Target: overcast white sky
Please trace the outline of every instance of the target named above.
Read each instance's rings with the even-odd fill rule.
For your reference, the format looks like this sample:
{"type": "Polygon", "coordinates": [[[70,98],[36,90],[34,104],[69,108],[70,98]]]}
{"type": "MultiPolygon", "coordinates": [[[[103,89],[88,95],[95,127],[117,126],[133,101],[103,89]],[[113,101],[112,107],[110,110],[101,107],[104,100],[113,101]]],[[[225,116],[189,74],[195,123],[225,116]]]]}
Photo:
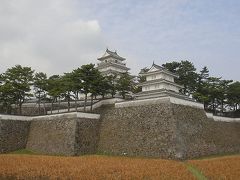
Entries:
{"type": "Polygon", "coordinates": [[[189,60],[193,62],[199,70],[206,65],[213,76],[221,76],[225,79],[229,79],[240,80],[240,0],[120,0],[122,1],[111,0],[0,0],[0,74],[8,68],[18,64],[25,66],[30,66],[37,71],[45,72],[49,75],[68,72],[86,63],[96,63],[96,59],[104,53],[106,47],[112,50],[117,50],[119,54],[127,59],[127,66],[131,68],[132,73],[137,74],[141,68],[152,65],[153,59],[157,64],[161,64],[172,61],[189,60]]]}

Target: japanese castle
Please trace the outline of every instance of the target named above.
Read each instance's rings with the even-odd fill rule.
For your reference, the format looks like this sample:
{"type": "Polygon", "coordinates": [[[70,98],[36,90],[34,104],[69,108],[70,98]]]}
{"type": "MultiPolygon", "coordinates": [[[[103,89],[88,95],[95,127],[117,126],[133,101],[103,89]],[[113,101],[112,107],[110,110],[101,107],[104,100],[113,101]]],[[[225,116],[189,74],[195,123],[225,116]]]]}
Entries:
{"type": "MultiPolygon", "coordinates": [[[[188,100],[190,99],[186,96],[180,93],[180,89],[184,87],[174,82],[174,78],[178,78],[178,75],[169,71],[165,68],[156,64],[153,62],[152,66],[148,69],[142,69],[139,75],[145,77],[146,81],[138,84],[138,86],[142,87],[142,92],[140,92],[136,94],[134,94],[135,99],[137,100],[144,99],[148,99],[162,97],[170,96],[188,100]]],[[[122,73],[126,73],[130,70],[126,65],[124,62],[126,59],[118,55],[116,51],[111,51],[107,48],[105,52],[100,58],[96,59],[101,62],[97,64],[97,69],[105,76],[113,75],[117,75],[117,79],[122,73]]]]}
{"type": "Polygon", "coordinates": [[[174,78],[178,78],[178,75],[169,71],[163,67],[160,66],[153,63],[150,69],[142,69],[140,73],[139,74],[140,76],[144,76],[146,79],[146,81],[139,84],[142,88],[142,92],[135,94],[135,98],[138,99],[144,99],[162,97],[168,96],[172,96],[185,99],[188,99],[187,96],[180,94],[179,91],[184,87],[174,82],[174,78]]]}
{"type": "Polygon", "coordinates": [[[111,51],[108,49],[106,49],[106,50],[102,57],[101,57],[96,60],[98,60],[101,62],[97,64],[97,68],[102,74],[106,76],[111,75],[115,75],[115,74],[119,75],[119,74],[128,72],[128,70],[130,70],[127,66],[126,68],[126,63],[123,62],[126,60],[126,59],[118,55],[116,51],[111,51]]]}

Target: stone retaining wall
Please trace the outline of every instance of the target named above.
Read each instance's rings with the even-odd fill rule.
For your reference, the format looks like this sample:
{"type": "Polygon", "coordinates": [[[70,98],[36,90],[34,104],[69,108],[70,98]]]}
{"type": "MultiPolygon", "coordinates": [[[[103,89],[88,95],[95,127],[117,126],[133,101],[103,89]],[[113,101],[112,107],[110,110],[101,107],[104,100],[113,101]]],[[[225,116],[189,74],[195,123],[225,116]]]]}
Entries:
{"type": "Polygon", "coordinates": [[[173,115],[176,120],[177,124],[177,129],[176,134],[178,138],[179,136],[178,148],[181,155],[184,159],[188,158],[192,158],[211,155],[222,154],[236,153],[240,153],[240,122],[218,122],[208,118],[203,110],[193,108],[179,105],[173,105],[173,115]]]}
{"type": "Polygon", "coordinates": [[[48,116],[34,117],[25,122],[24,117],[19,118],[7,116],[1,116],[0,123],[0,153],[7,152],[19,149],[27,148],[40,153],[47,154],[77,155],[101,153],[118,155],[137,156],[154,157],[176,159],[187,159],[210,155],[229,153],[240,153],[240,122],[219,122],[207,117],[203,109],[198,107],[175,104],[170,100],[166,99],[152,104],[148,102],[144,105],[130,106],[123,103],[118,103],[120,107],[106,106],[94,110],[102,115],[81,113],[72,113],[48,116]],[[12,118],[4,121],[4,117],[12,118]]]}
{"type": "Polygon", "coordinates": [[[26,148],[35,152],[43,154],[64,155],[78,155],[90,153],[96,153],[97,146],[99,137],[99,114],[95,114],[83,113],[77,112],[79,113],[70,113],[46,116],[30,117],[19,116],[3,115],[0,116],[0,153],[4,153],[26,148]]]}
{"type": "Polygon", "coordinates": [[[77,125],[76,128],[75,147],[75,155],[92,154],[96,153],[99,139],[99,127],[100,123],[99,119],[81,119],[83,118],[76,120],[77,125]]]}
{"type": "Polygon", "coordinates": [[[30,131],[27,144],[27,148],[40,153],[47,154],[70,155],[79,155],[92,153],[96,152],[97,143],[98,139],[99,115],[95,114],[86,114],[75,114],[78,116],[68,115],[54,116],[50,118],[42,117],[42,119],[33,120],[31,123],[30,131]],[[81,118],[78,117],[81,116],[81,118]]]}
{"type": "Polygon", "coordinates": [[[74,155],[75,153],[74,148],[75,142],[76,120],[77,119],[71,118],[63,119],[62,117],[50,120],[36,120],[31,122],[30,130],[27,144],[26,148],[43,154],[48,154],[69,155],[74,155]]]}
{"type": "Polygon", "coordinates": [[[144,106],[138,106],[123,108],[110,108],[108,107],[99,111],[103,112],[101,115],[100,138],[98,150],[101,153],[120,155],[137,156],[157,157],[168,158],[174,158],[175,154],[177,154],[176,149],[176,120],[172,116],[172,108],[171,103],[163,103],[163,104],[144,106]]]}
{"type": "Polygon", "coordinates": [[[0,120],[0,153],[5,153],[16,150],[25,148],[26,146],[29,130],[30,126],[30,122],[28,121],[23,121],[5,120],[0,120]]]}
{"type": "Polygon", "coordinates": [[[157,157],[177,159],[185,159],[218,154],[233,153],[240,153],[240,122],[217,122],[207,117],[203,109],[187,106],[173,104],[166,101],[167,102],[157,104],[140,106],[134,106],[115,108],[109,108],[101,109],[100,139],[98,149],[99,152],[109,154],[123,155],[138,156],[157,157]]]}

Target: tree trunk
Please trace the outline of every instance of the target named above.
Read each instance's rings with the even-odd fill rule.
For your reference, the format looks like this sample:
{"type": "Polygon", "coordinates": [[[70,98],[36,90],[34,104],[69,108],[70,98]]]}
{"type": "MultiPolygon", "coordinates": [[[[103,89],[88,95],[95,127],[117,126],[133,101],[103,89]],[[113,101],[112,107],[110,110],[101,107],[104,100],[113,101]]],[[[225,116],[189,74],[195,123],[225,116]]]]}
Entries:
{"type": "Polygon", "coordinates": [[[19,114],[22,115],[22,102],[20,102],[19,107],[19,114]]]}
{"type": "Polygon", "coordinates": [[[77,94],[75,94],[75,110],[77,113],[77,94]]]}
{"type": "Polygon", "coordinates": [[[215,100],[215,99],[212,101],[213,105],[213,114],[217,114],[216,113],[215,100]]]}
{"type": "Polygon", "coordinates": [[[184,85],[184,93],[186,96],[187,89],[186,85],[184,85]]]}
{"type": "Polygon", "coordinates": [[[93,109],[93,93],[91,96],[91,113],[93,109]]]}
{"type": "Polygon", "coordinates": [[[87,100],[87,94],[86,92],[85,97],[84,108],[84,112],[86,112],[86,108],[87,100]]]}
{"type": "Polygon", "coordinates": [[[223,107],[224,105],[223,100],[221,100],[221,111],[223,114],[223,107]]]}
{"type": "Polygon", "coordinates": [[[39,96],[38,109],[38,113],[40,116],[40,108],[41,100],[40,93],[39,91],[39,96]]]}
{"type": "Polygon", "coordinates": [[[51,103],[51,114],[53,114],[53,109],[54,97],[51,103]]]}
{"type": "Polygon", "coordinates": [[[60,111],[60,96],[58,99],[58,114],[60,111]]]}
{"type": "Polygon", "coordinates": [[[68,112],[70,112],[70,94],[68,92],[68,112]]]}
{"type": "Polygon", "coordinates": [[[45,100],[46,100],[45,95],[45,91],[44,93],[44,99],[43,103],[44,115],[46,115],[46,111],[45,100]]]}
{"type": "Polygon", "coordinates": [[[44,115],[46,115],[46,109],[45,102],[44,100],[43,105],[44,115]]]}

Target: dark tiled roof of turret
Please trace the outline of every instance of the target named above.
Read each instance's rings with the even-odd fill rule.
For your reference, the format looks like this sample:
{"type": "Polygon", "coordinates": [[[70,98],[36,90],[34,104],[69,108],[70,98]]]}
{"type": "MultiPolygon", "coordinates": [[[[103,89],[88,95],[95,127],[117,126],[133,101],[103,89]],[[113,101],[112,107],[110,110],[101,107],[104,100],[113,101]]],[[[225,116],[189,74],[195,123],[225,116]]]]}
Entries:
{"type": "Polygon", "coordinates": [[[149,68],[146,67],[142,69],[141,70],[139,74],[143,74],[146,73],[153,67],[159,70],[163,70],[164,68],[163,67],[158,65],[153,62],[152,66],[149,68]]]}
{"type": "Polygon", "coordinates": [[[151,68],[150,69],[153,67],[155,67],[155,68],[160,70],[165,69],[165,68],[159,65],[158,65],[153,62],[153,64],[151,68]]]}
{"type": "Polygon", "coordinates": [[[114,57],[120,60],[124,60],[126,59],[118,55],[116,51],[110,51],[107,47],[105,54],[101,57],[97,59],[100,59],[98,60],[103,59],[110,56],[114,57]]]}
{"type": "Polygon", "coordinates": [[[153,73],[156,71],[152,72],[149,72],[153,67],[157,69],[157,72],[159,70],[166,73],[171,74],[171,75],[176,77],[179,76],[175,73],[168,71],[166,68],[156,64],[153,62],[152,66],[148,69],[149,68],[145,68],[141,69],[140,73],[138,74],[143,75],[145,75],[149,73],[153,73]]]}
{"type": "Polygon", "coordinates": [[[145,67],[146,68],[141,69],[139,74],[145,73],[150,70],[148,69],[150,68],[145,67]]]}

